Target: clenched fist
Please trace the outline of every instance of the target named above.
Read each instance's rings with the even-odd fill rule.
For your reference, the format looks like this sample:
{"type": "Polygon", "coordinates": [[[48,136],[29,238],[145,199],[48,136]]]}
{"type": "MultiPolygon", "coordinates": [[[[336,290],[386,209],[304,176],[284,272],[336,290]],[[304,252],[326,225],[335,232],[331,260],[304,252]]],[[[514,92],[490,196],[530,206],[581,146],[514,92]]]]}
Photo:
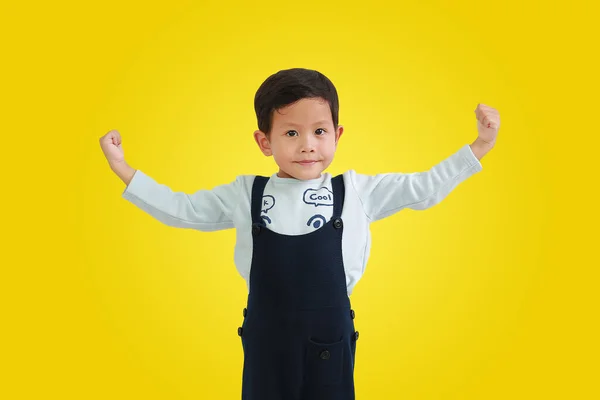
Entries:
{"type": "Polygon", "coordinates": [[[120,134],[117,130],[112,130],[100,138],[100,144],[103,152],[113,172],[117,174],[125,184],[129,185],[135,174],[136,170],[127,164],[124,159],[124,152],[121,143],[122,142],[120,134]]]}
{"type": "Polygon", "coordinates": [[[477,120],[478,138],[487,144],[492,146],[495,144],[500,126],[500,118],[498,110],[483,104],[479,104],[475,110],[477,120]]]}
{"type": "Polygon", "coordinates": [[[122,142],[120,133],[116,130],[111,130],[100,138],[100,145],[105,156],[111,166],[124,162],[124,152],[122,146],[122,142]]]}

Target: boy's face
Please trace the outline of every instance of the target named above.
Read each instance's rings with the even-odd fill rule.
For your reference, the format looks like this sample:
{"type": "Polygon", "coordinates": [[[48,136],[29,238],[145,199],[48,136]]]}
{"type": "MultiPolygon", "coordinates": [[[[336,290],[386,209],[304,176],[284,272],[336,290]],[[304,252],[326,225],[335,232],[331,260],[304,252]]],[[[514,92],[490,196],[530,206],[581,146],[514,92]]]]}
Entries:
{"type": "Polygon", "coordinates": [[[305,98],[274,112],[271,132],[268,139],[265,133],[259,130],[254,132],[254,137],[262,152],[267,156],[273,156],[279,168],[278,177],[293,178],[304,180],[319,178],[321,174],[332,162],[339,138],[343,132],[343,127],[339,125],[337,130],[334,129],[330,107],[327,101],[321,98],[305,98]]]}

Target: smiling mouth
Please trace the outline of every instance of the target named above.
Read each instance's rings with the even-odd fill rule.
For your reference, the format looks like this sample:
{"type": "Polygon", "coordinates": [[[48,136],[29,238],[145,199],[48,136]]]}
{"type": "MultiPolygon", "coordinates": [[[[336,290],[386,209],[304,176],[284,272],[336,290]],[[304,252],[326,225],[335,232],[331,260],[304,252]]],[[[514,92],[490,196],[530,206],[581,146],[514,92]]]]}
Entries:
{"type": "Polygon", "coordinates": [[[302,165],[311,165],[316,163],[319,161],[313,160],[311,161],[298,161],[296,162],[302,165]]]}

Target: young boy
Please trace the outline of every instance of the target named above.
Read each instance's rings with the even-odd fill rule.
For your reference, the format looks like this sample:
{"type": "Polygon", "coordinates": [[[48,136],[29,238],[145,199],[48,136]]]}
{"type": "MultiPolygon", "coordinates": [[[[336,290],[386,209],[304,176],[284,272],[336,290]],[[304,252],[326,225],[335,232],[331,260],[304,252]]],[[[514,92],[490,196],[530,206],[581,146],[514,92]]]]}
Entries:
{"type": "Polygon", "coordinates": [[[344,128],[338,124],[338,99],[336,89],[329,79],[317,71],[299,68],[278,71],[267,79],[257,91],[254,103],[259,129],[254,132],[255,141],[264,155],[273,157],[280,170],[269,177],[244,175],[227,184],[189,194],[173,191],[125,162],[119,133],[113,129],[99,140],[111,168],[126,184],[123,197],[158,220],[170,226],[208,231],[236,228],[235,266],[247,283],[249,292],[242,325],[238,330],[243,347],[242,400],[349,400],[355,398],[353,371],[358,334],[354,325],[355,314],[348,297],[364,272],[371,247],[369,224],[404,209],[423,210],[440,202],[461,182],[482,169],[480,160],[494,145],[500,123],[498,111],[480,104],[475,111],[479,135],[471,145],[464,145],[454,154],[425,172],[364,175],[351,170],[335,177],[323,172],[332,161],[344,128]]]}

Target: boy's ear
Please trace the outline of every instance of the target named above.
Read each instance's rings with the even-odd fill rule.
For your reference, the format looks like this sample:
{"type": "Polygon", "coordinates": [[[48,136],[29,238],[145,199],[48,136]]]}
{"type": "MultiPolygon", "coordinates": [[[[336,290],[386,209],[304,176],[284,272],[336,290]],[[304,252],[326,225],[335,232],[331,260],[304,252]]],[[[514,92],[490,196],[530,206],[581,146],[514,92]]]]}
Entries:
{"type": "Polygon", "coordinates": [[[272,154],[270,143],[265,133],[257,129],[254,133],[254,137],[256,142],[261,150],[265,156],[271,156],[272,154]]]}
{"type": "Polygon", "coordinates": [[[335,139],[335,143],[337,147],[337,145],[339,140],[342,134],[343,134],[344,128],[342,125],[338,125],[338,128],[336,132],[335,139]]]}

